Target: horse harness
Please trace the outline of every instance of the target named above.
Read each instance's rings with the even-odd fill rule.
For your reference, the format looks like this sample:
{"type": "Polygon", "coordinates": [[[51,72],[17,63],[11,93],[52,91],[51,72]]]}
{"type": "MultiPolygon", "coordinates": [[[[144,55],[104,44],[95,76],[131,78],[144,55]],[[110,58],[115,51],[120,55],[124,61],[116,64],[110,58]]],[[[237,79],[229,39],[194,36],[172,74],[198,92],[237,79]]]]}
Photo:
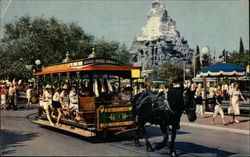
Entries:
{"type": "MultiPolygon", "coordinates": [[[[153,109],[140,118],[142,119],[150,115],[150,114],[153,115],[155,114],[151,114],[157,111],[165,111],[164,113],[168,114],[168,116],[173,116],[175,113],[175,111],[174,111],[170,108],[168,99],[167,99],[165,94],[164,99],[158,100],[157,101],[157,96],[158,97],[160,93],[159,93],[155,96],[156,98],[153,100],[147,101],[143,103],[139,104],[139,109],[140,109],[142,105],[150,102],[154,102],[152,103],[152,107],[153,109]],[[165,100],[163,105],[157,106],[156,107],[155,102],[160,101],[162,101],[165,100]]],[[[146,100],[149,96],[147,96],[142,100],[146,100]]]]}

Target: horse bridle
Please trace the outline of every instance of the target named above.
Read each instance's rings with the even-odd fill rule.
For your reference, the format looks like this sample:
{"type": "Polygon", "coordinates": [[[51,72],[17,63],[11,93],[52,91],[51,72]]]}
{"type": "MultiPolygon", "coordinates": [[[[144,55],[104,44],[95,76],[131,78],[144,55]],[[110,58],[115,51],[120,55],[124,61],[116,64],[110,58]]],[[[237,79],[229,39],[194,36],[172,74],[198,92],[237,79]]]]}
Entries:
{"type": "Polygon", "coordinates": [[[195,105],[191,108],[186,108],[188,107],[187,104],[188,98],[187,100],[186,96],[182,95],[185,97],[183,97],[184,101],[184,107],[185,109],[184,110],[185,112],[194,110],[195,111],[196,110],[196,106],[195,105]]]}

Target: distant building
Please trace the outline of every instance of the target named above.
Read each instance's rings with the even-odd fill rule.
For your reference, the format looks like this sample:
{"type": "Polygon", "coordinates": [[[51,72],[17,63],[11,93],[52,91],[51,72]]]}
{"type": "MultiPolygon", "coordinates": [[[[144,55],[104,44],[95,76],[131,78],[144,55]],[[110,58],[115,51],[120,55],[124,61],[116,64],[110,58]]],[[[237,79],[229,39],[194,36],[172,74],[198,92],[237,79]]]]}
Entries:
{"type": "Polygon", "coordinates": [[[145,74],[149,73],[152,69],[156,68],[164,63],[167,63],[178,66],[183,69],[183,59],[187,68],[189,68],[192,66],[194,50],[190,49],[186,40],[180,36],[180,32],[176,30],[176,22],[169,16],[165,6],[163,2],[159,0],[155,0],[152,4],[152,8],[150,8],[145,26],[141,28],[140,32],[134,38],[130,52],[132,55],[131,62],[136,66],[142,66],[142,70],[145,74]]]}

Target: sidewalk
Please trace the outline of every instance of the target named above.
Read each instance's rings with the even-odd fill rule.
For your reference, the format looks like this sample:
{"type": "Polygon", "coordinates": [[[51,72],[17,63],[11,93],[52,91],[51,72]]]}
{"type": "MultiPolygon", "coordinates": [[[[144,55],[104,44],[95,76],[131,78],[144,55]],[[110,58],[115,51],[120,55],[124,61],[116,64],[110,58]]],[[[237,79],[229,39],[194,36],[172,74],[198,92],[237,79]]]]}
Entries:
{"type": "Polygon", "coordinates": [[[215,119],[215,125],[211,124],[211,120],[212,114],[207,114],[209,113],[205,114],[204,118],[198,117],[196,121],[192,123],[188,121],[187,117],[184,113],[182,116],[181,121],[181,125],[185,125],[186,126],[202,128],[209,129],[217,130],[226,131],[243,134],[248,135],[249,135],[249,133],[250,117],[244,117],[242,116],[238,117],[240,123],[231,122],[232,118],[232,116],[224,115],[225,119],[226,125],[223,125],[221,119],[220,115],[218,115],[215,119]]]}

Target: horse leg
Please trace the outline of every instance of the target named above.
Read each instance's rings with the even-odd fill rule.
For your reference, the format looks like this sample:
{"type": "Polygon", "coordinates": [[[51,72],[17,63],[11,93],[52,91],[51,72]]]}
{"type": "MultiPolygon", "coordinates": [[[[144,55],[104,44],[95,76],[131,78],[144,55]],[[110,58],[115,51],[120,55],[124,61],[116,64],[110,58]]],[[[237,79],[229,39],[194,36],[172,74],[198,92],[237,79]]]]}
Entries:
{"type": "Polygon", "coordinates": [[[139,126],[136,132],[136,136],[134,140],[135,142],[136,147],[140,147],[141,145],[139,139],[140,130],[141,130],[139,126]]]}
{"type": "Polygon", "coordinates": [[[155,147],[156,150],[159,150],[163,148],[167,145],[168,139],[168,134],[167,130],[168,132],[167,127],[166,125],[162,125],[161,123],[160,128],[163,134],[163,138],[164,137],[162,142],[157,144],[155,147]]]}
{"type": "Polygon", "coordinates": [[[174,148],[174,145],[176,137],[176,130],[177,130],[176,126],[173,126],[172,129],[171,139],[170,150],[170,156],[176,156],[176,152],[174,148]]]}
{"type": "Polygon", "coordinates": [[[151,144],[150,143],[148,139],[148,136],[145,128],[143,125],[142,130],[142,132],[146,142],[146,148],[148,152],[151,152],[155,149],[153,149],[151,144]]]}

